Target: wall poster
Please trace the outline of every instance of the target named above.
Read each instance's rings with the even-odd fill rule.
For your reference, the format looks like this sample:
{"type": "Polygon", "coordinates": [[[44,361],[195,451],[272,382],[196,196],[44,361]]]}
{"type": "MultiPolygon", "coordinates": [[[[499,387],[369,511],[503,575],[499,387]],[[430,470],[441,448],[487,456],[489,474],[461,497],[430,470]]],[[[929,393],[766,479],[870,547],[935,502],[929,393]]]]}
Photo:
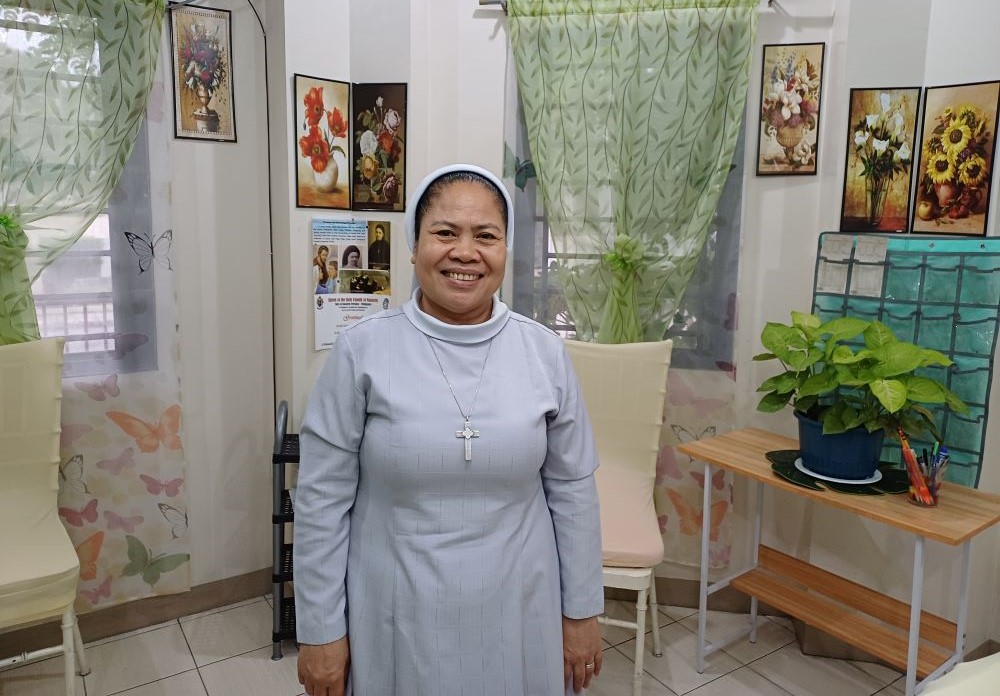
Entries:
{"type": "Polygon", "coordinates": [[[331,348],[340,331],[363,318],[389,307],[391,291],[388,245],[391,224],[387,221],[314,219],[312,223],[311,270],[311,284],[315,323],[314,349],[321,350],[331,348]]]}

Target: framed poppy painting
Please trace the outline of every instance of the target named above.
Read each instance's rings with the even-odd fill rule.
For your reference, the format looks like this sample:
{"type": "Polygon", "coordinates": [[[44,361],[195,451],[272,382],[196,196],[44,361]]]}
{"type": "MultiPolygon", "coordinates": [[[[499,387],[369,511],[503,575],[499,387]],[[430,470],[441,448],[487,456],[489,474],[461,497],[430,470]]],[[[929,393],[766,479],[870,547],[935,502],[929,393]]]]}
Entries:
{"type": "Polygon", "coordinates": [[[233,87],[233,65],[231,47],[231,16],[228,10],[186,6],[170,9],[170,29],[176,138],[230,142],[236,141],[233,87]]]}
{"type": "Polygon", "coordinates": [[[312,208],[350,209],[349,108],[350,104],[349,83],[296,74],[294,78],[295,132],[294,151],[296,155],[296,207],[312,208]]]}
{"type": "Polygon", "coordinates": [[[992,187],[1000,82],[995,81],[927,88],[923,111],[921,144],[917,169],[918,180],[912,226],[913,232],[985,236],[987,228],[987,219],[992,187]]]}
{"type": "Polygon", "coordinates": [[[818,138],[825,43],[806,44],[776,44],[763,46],[760,119],[758,131],[757,175],[813,175],[817,173],[818,138]]]}
{"type": "Polygon", "coordinates": [[[908,227],[918,108],[921,89],[917,87],[902,88],[850,89],[845,176],[842,201],[840,230],[864,232],[905,232],[908,227]]]}
{"type": "Polygon", "coordinates": [[[403,83],[353,84],[354,124],[354,165],[352,171],[352,206],[354,210],[404,211],[405,205],[406,103],[407,84],[403,83]]]}

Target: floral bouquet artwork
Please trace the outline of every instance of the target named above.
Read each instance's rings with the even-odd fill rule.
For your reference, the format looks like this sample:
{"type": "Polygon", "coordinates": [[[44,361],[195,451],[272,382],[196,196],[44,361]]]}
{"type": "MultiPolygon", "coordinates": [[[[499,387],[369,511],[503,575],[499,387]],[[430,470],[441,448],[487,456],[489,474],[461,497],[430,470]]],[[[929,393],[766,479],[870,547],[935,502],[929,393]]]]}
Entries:
{"type": "Polygon", "coordinates": [[[943,233],[985,235],[995,143],[1000,81],[944,87],[928,88],[925,106],[923,139],[918,170],[920,176],[917,194],[918,198],[913,224],[913,230],[943,233]]]}
{"type": "Polygon", "coordinates": [[[913,152],[916,130],[916,119],[920,87],[908,88],[852,89],[850,96],[849,124],[844,192],[840,230],[845,231],[906,231],[908,219],[913,152]]]}
{"type": "Polygon", "coordinates": [[[760,130],[758,140],[757,174],[815,174],[817,170],[816,158],[823,62],[825,44],[802,44],[764,45],[763,61],[760,130]]]}
{"type": "Polygon", "coordinates": [[[230,11],[204,8],[184,7],[171,11],[172,47],[176,119],[175,124],[175,137],[231,141],[236,139],[233,113],[230,20],[230,11]]]}
{"type": "Polygon", "coordinates": [[[346,182],[348,178],[346,167],[349,161],[347,150],[349,126],[347,119],[349,111],[349,83],[321,79],[295,74],[296,120],[298,126],[296,146],[297,206],[342,209],[349,209],[349,191],[346,182]]]}
{"type": "Polygon", "coordinates": [[[405,206],[404,176],[405,172],[405,140],[406,84],[354,84],[355,157],[352,192],[354,210],[376,210],[403,211],[405,206]]]}

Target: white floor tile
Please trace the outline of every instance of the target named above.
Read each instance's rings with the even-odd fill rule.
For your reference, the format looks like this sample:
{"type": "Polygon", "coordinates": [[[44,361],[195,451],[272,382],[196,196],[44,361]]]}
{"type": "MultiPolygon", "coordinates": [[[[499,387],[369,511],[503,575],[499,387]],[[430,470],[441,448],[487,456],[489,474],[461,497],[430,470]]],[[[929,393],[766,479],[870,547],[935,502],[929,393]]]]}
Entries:
{"type": "MultiPolygon", "coordinates": [[[[586,696],[632,696],[632,689],[634,670],[634,664],[631,660],[616,649],[609,649],[604,652],[604,659],[601,675],[594,679],[586,692],[586,696]]],[[[644,673],[642,688],[642,696],[676,696],[674,692],[669,689],[648,674],[644,673]]]]}
{"type": "Polygon", "coordinates": [[[283,660],[271,661],[271,648],[267,647],[214,663],[199,669],[210,696],[297,696],[305,692],[297,679],[297,653],[293,646],[287,646],[283,660]]]}
{"type": "Polygon", "coordinates": [[[115,696],[207,696],[202,680],[197,670],[192,670],[145,685],[116,694],[115,696]]]}
{"type": "Polygon", "coordinates": [[[173,625],[178,625],[178,621],[174,619],[169,621],[144,627],[131,631],[107,637],[101,639],[86,643],[85,648],[94,647],[111,642],[120,640],[151,631],[167,627],[173,625]]]}
{"type": "MultiPolygon", "coordinates": [[[[724,651],[745,665],[788,644],[795,640],[794,633],[763,617],[759,617],[756,643],[750,643],[748,637],[735,640],[724,651]]],[[[749,626],[749,615],[740,613],[722,612],[709,610],[707,636],[710,642],[719,640],[749,626]]],[[[694,633],[698,631],[698,614],[683,619],[680,623],[694,633]]]]}
{"type": "Polygon", "coordinates": [[[861,661],[850,661],[852,665],[876,678],[884,684],[889,684],[906,675],[895,669],[876,663],[861,661]]]}
{"type": "Polygon", "coordinates": [[[201,666],[270,645],[272,628],[272,614],[270,606],[261,597],[250,603],[242,603],[233,608],[192,618],[181,618],[181,626],[189,644],[197,665],[201,666]]]}
{"type": "Polygon", "coordinates": [[[249,599],[234,603],[213,608],[205,611],[192,614],[180,618],[179,620],[182,624],[202,617],[229,610],[257,603],[264,601],[264,597],[258,596],[249,599]]]}
{"type": "Polygon", "coordinates": [[[672,620],[679,621],[698,612],[698,607],[682,607],[662,604],[658,606],[659,611],[672,620]]]}
{"type": "Polygon", "coordinates": [[[85,648],[92,671],[86,678],[87,696],[104,696],[153,682],[195,668],[195,663],[180,627],[176,622],[164,627],[122,639],[85,648]]]}
{"type": "MultiPolygon", "coordinates": [[[[636,621],[636,603],[623,600],[605,600],[605,614],[612,618],[631,621],[636,621]]],[[[636,634],[633,629],[601,625],[601,636],[611,645],[617,645],[630,639],[634,639],[636,634]]],[[[652,626],[651,618],[652,614],[647,606],[646,617],[645,617],[647,633],[651,632],[652,626]]],[[[670,618],[658,612],[657,618],[661,627],[672,622],[670,618]]],[[[652,640],[648,636],[647,641],[652,640]]]]}
{"type": "MultiPolygon", "coordinates": [[[[65,662],[63,656],[58,656],[3,671],[0,671],[0,696],[65,696],[64,666],[65,662]]],[[[76,682],[77,696],[84,696],[84,680],[77,675],[76,682]]]]}
{"type": "MultiPolygon", "coordinates": [[[[736,659],[722,652],[713,654],[706,660],[704,674],[699,674],[695,668],[696,635],[677,622],[661,628],[663,656],[658,658],[652,655],[652,641],[647,639],[645,645],[644,670],[678,694],[684,694],[742,666],[736,659]]],[[[626,656],[634,655],[634,642],[630,641],[616,647],[626,656]]]]}
{"type": "Polygon", "coordinates": [[[685,696],[789,696],[789,693],[752,670],[747,666],[734,671],[690,692],[685,696]]]}
{"type": "Polygon", "coordinates": [[[877,692],[876,696],[905,696],[905,678],[901,678],[877,692]]]}
{"type": "Polygon", "coordinates": [[[886,686],[887,682],[857,667],[849,661],[803,655],[797,644],[793,643],[754,662],[749,667],[795,696],[869,696],[886,686]]]}

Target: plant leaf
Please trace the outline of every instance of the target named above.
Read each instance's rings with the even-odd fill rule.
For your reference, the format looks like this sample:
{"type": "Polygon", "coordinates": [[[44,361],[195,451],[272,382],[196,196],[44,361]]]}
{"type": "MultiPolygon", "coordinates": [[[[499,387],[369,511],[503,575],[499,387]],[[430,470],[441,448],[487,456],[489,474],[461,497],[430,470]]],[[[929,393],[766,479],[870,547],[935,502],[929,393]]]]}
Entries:
{"type": "Polygon", "coordinates": [[[764,412],[776,412],[781,410],[788,404],[791,394],[779,394],[776,392],[771,392],[763,397],[757,405],[757,410],[764,412]]]}
{"type": "Polygon", "coordinates": [[[819,328],[821,325],[821,321],[818,316],[812,314],[808,314],[795,311],[791,311],[792,324],[796,327],[804,327],[819,328]]]}
{"type": "Polygon", "coordinates": [[[944,403],[946,400],[946,388],[936,381],[929,378],[917,376],[907,376],[900,380],[905,384],[907,392],[907,400],[928,403],[944,403]]]}
{"type": "Polygon", "coordinates": [[[899,380],[882,379],[876,379],[871,382],[869,386],[872,392],[886,410],[890,413],[895,413],[906,404],[907,396],[907,390],[905,385],[899,380]]]}
{"type": "Polygon", "coordinates": [[[799,386],[800,380],[796,374],[791,372],[786,372],[774,376],[764,381],[757,390],[759,392],[765,392],[774,391],[780,394],[786,394],[794,390],[799,386]]]}
{"type": "Polygon", "coordinates": [[[874,376],[878,378],[886,378],[911,373],[922,365],[924,349],[910,343],[894,341],[872,349],[872,355],[877,361],[871,368],[874,376]]]}
{"type": "Polygon", "coordinates": [[[863,332],[866,345],[873,349],[881,347],[897,341],[897,339],[891,330],[884,324],[874,320],[863,332]]]}
{"type": "Polygon", "coordinates": [[[869,327],[870,322],[851,317],[839,317],[823,324],[819,329],[822,334],[831,334],[830,340],[838,341],[853,338],[863,333],[869,327]]]}

